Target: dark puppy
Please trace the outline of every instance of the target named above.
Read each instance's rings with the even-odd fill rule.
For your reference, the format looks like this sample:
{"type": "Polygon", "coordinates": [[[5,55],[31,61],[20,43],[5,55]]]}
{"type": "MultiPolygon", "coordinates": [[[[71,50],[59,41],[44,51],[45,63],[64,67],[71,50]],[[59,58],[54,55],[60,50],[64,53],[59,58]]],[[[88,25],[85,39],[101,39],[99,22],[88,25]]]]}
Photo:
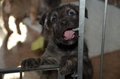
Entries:
{"type": "MultiPolygon", "coordinates": [[[[21,66],[23,69],[26,68],[35,68],[41,65],[54,64],[58,64],[60,68],[60,72],[65,75],[66,75],[66,79],[72,79],[72,77],[68,74],[71,74],[77,70],[77,62],[78,44],[78,31],[74,31],[71,29],[74,29],[78,27],[79,13],[79,7],[75,5],[71,4],[68,4],[55,8],[49,11],[44,14],[40,23],[48,30],[50,35],[50,39],[45,52],[41,57],[37,58],[30,58],[22,61],[21,66]]],[[[91,63],[88,56],[88,51],[86,43],[84,43],[84,49],[83,66],[83,79],[92,79],[92,76],[93,72],[91,63]]],[[[86,18],[87,16],[87,12],[85,16],[86,18]]],[[[47,78],[48,79],[51,77],[47,78]]]]}
{"type": "Polygon", "coordinates": [[[16,20],[15,21],[16,27],[17,25],[17,30],[18,34],[22,34],[21,33],[19,26],[19,23],[23,21],[21,20],[23,20],[25,16],[30,16],[31,22],[31,24],[36,24],[36,22],[35,22],[37,18],[37,14],[41,14],[45,11],[51,9],[51,8],[59,6],[59,4],[62,2],[59,0],[3,0],[2,7],[2,15],[4,23],[4,25],[9,35],[10,34],[13,32],[9,27],[9,23],[8,25],[9,18],[11,15],[15,17],[16,20]]]}

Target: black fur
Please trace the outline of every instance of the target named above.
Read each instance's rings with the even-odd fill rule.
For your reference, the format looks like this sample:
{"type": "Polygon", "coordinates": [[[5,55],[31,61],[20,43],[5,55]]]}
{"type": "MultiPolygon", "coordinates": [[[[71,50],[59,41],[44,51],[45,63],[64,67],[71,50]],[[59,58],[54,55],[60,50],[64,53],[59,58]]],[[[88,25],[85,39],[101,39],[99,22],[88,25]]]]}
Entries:
{"type": "MultiPolygon", "coordinates": [[[[43,34],[45,33],[50,36],[49,37],[48,44],[44,54],[41,57],[37,58],[31,58],[24,60],[23,60],[21,64],[22,68],[34,68],[40,66],[40,65],[55,64],[59,65],[61,74],[62,74],[66,75],[66,79],[74,79],[71,76],[71,74],[77,70],[77,62],[78,44],[78,31],[75,31],[74,36],[73,38],[69,39],[65,39],[64,34],[64,33],[66,30],[70,30],[78,27],[78,23],[79,17],[78,18],[79,13],[78,6],[71,4],[68,4],[55,8],[45,13],[42,18],[40,23],[44,26],[44,29],[43,34]]],[[[83,79],[92,79],[93,70],[92,67],[90,60],[88,56],[88,49],[86,43],[84,42],[83,65],[83,79]]],[[[49,74],[50,76],[49,72],[46,72],[48,76],[49,74]]],[[[84,16],[87,18],[87,15],[84,16]]],[[[49,79],[50,79],[50,77],[46,78],[49,79]]],[[[58,79],[56,78],[51,78],[54,79],[58,79]]],[[[48,38],[46,37],[45,37],[46,39],[48,38]]],[[[86,12],[85,14],[87,14],[86,12]]]]}

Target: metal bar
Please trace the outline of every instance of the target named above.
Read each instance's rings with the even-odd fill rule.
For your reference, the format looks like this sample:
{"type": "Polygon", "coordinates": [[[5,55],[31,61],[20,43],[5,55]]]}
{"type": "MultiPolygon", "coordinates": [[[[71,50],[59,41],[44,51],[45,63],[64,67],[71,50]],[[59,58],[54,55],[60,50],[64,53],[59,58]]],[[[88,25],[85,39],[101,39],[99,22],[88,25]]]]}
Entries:
{"type": "Polygon", "coordinates": [[[10,68],[0,69],[0,73],[4,74],[5,73],[9,73],[20,72],[33,71],[39,71],[52,70],[56,70],[60,68],[56,65],[41,65],[40,67],[33,69],[21,69],[21,67],[15,68],[10,68]]]}
{"type": "Polygon", "coordinates": [[[42,79],[42,71],[40,71],[40,79],[42,79]]]}
{"type": "Polygon", "coordinates": [[[61,75],[61,74],[58,68],[58,79],[65,79],[64,75],[61,75]]]}
{"type": "Polygon", "coordinates": [[[20,79],[22,79],[22,72],[20,72],[20,79]]]}
{"type": "Polygon", "coordinates": [[[78,47],[78,69],[77,73],[78,71],[78,75],[77,79],[83,79],[82,76],[83,76],[82,72],[83,74],[82,68],[83,70],[83,51],[84,37],[84,23],[85,9],[85,0],[79,0],[79,29],[80,27],[79,32],[79,34],[80,38],[79,36],[78,47]]]}
{"type": "Polygon", "coordinates": [[[3,79],[3,76],[0,72],[0,79],[3,79]]]}
{"type": "Polygon", "coordinates": [[[100,79],[104,78],[103,77],[103,67],[104,55],[104,51],[105,41],[105,37],[106,25],[106,20],[107,10],[107,6],[108,0],[105,0],[105,4],[104,15],[103,23],[102,32],[102,36],[101,49],[101,54],[100,67],[100,79]]]}

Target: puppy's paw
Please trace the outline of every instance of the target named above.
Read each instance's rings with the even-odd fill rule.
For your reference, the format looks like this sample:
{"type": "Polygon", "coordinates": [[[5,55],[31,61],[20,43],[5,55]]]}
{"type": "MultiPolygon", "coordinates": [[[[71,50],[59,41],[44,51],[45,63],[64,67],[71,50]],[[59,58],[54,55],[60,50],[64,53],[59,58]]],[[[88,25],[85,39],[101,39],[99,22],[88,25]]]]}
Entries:
{"type": "Polygon", "coordinates": [[[40,58],[28,58],[30,59],[26,59],[22,61],[21,66],[22,69],[29,69],[38,68],[36,67],[40,66],[40,58]]]}
{"type": "Polygon", "coordinates": [[[61,74],[67,75],[74,72],[76,69],[76,64],[72,62],[74,61],[68,60],[63,60],[60,65],[60,70],[61,74]]]}

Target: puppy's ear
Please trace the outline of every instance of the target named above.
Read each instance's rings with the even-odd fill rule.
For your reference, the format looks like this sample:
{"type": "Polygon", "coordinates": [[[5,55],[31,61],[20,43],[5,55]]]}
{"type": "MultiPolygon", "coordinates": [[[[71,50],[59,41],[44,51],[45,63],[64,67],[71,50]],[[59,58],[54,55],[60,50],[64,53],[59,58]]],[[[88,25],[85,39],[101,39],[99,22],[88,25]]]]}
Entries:
{"type": "MultiPolygon", "coordinates": [[[[88,18],[88,11],[86,7],[85,10],[85,18],[88,18]]],[[[79,12],[79,7],[77,7],[76,8],[79,12]]]]}
{"type": "Polygon", "coordinates": [[[85,7],[85,17],[88,18],[88,11],[85,7]]]}
{"type": "Polygon", "coordinates": [[[48,13],[47,12],[43,14],[39,22],[39,24],[43,25],[42,26],[46,25],[47,21],[48,21],[47,16],[48,18],[48,13]]]}
{"type": "Polygon", "coordinates": [[[47,24],[48,24],[48,18],[49,12],[48,11],[44,13],[41,18],[39,22],[43,27],[48,29],[49,31],[49,28],[47,24]]]}

